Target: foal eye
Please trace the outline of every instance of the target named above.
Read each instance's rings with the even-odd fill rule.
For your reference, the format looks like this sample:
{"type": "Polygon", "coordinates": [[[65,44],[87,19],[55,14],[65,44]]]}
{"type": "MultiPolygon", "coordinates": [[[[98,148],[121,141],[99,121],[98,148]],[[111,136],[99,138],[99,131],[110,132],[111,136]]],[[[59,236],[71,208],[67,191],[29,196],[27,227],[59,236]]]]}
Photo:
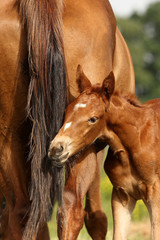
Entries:
{"type": "Polygon", "coordinates": [[[93,117],[88,120],[90,123],[94,123],[99,119],[97,117],[93,117]]]}

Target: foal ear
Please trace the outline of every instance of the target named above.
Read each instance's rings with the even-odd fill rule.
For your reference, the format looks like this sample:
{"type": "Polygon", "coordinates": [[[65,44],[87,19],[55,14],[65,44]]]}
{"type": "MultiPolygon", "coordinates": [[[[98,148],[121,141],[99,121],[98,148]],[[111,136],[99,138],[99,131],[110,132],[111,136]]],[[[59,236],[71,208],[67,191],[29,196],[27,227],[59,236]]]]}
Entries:
{"type": "Polygon", "coordinates": [[[76,76],[76,80],[78,85],[79,92],[82,93],[86,88],[90,88],[92,86],[91,83],[84,73],[80,64],[79,66],[78,64],[76,76]]]}
{"type": "Polygon", "coordinates": [[[109,72],[111,73],[104,79],[102,87],[102,92],[106,97],[108,99],[109,101],[109,99],[113,93],[114,92],[115,84],[115,78],[113,72],[109,72]]]}

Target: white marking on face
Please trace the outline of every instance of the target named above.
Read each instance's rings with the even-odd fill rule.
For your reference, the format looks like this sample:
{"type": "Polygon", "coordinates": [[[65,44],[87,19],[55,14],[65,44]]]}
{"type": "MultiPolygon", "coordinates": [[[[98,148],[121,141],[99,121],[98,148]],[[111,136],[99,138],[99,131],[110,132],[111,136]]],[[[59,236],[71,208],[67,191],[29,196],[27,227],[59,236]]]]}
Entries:
{"type": "Polygon", "coordinates": [[[79,103],[74,106],[74,110],[76,110],[80,108],[85,108],[86,106],[86,104],[79,103]]]}
{"type": "Polygon", "coordinates": [[[73,122],[68,122],[70,123],[66,123],[64,127],[64,131],[70,127],[72,123],[73,122]]]}

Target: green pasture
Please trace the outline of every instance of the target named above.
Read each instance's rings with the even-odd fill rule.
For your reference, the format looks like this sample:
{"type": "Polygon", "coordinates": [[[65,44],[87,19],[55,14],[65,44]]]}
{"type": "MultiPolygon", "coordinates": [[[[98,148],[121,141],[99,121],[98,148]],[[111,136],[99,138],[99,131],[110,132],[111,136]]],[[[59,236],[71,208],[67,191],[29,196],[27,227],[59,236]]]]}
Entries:
{"type": "MultiPolygon", "coordinates": [[[[150,226],[148,213],[142,201],[138,201],[135,209],[132,216],[132,220],[130,230],[129,240],[149,240],[150,238],[150,226]]],[[[106,240],[111,240],[112,238],[112,229],[113,225],[112,221],[111,200],[112,185],[103,170],[102,169],[101,184],[101,188],[102,200],[103,208],[108,218],[108,231],[106,240]]],[[[53,214],[52,219],[49,223],[49,228],[50,232],[51,240],[57,240],[56,223],[56,209],[53,214]]],[[[91,240],[86,230],[85,226],[84,226],[79,235],[78,240],[91,240]]]]}

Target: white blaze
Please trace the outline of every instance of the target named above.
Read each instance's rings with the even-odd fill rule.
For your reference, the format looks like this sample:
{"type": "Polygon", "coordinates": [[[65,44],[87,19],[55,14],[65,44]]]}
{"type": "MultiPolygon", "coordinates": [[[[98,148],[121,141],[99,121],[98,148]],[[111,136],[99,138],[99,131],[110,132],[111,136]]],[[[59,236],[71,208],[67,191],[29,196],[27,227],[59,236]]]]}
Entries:
{"type": "Polygon", "coordinates": [[[74,110],[76,110],[80,108],[85,108],[86,106],[86,104],[79,103],[74,106],[74,110]]]}
{"type": "Polygon", "coordinates": [[[72,123],[73,122],[68,122],[70,123],[66,123],[64,127],[64,131],[70,127],[72,123]]]}

